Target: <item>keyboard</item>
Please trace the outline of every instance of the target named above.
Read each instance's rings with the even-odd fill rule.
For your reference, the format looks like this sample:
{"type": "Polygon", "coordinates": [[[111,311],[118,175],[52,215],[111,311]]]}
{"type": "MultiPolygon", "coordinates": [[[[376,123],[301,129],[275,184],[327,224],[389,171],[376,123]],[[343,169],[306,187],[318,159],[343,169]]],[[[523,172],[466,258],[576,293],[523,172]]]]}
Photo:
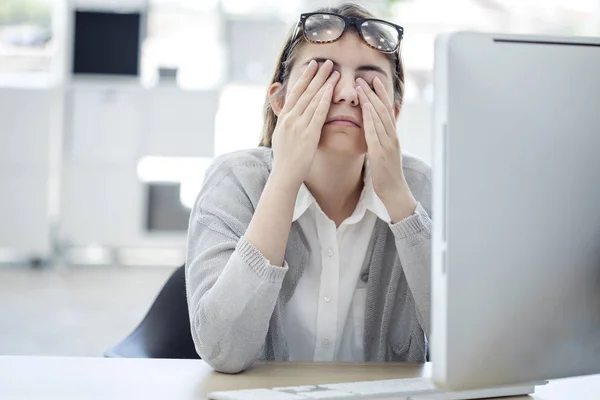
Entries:
{"type": "Polygon", "coordinates": [[[366,399],[391,398],[413,400],[460,400],[479,399],[532,394],[535,386],[546,382],[525,385],[457,392],[445,392],[438,390],[429,378],[409,378],[407,379],[399,379],[330,384],[286,387],[279,387],[264,389],[253,389],[213,392],[208,395],[210,400],[296,400],[319,399],[366,399]]]}

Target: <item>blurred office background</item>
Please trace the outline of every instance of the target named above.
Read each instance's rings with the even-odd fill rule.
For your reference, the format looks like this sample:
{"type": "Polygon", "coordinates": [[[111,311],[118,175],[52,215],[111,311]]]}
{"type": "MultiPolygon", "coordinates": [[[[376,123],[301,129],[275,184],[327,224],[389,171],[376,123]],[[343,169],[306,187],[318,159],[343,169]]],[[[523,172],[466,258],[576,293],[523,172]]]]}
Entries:
{"type": "MultiPolygon", "coordinates": [[[[301,12],[338,1],[293,0],[0,0],[0,354],[98,355],[128,333],[141,318],[173,268],[183,263],[189,210],[202,184],[204,171],[214,157],[227,152],[256,146],[261,129],[261,111],[269,78],[285,35],[301,12]]],[[[600,36],[600,0],[374,0],[357,2],[406,29],[402,51],[406,69],[406,99],[397,128],[404,149],[430,162],[433,45],[436,34],[458,30],[588,36],[600,36]]]]}

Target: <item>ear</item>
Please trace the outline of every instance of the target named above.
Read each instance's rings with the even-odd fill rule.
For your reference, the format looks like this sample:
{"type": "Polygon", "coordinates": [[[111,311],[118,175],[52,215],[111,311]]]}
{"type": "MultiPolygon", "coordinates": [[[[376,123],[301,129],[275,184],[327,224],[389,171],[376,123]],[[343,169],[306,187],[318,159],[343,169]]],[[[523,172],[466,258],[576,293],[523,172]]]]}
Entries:
{"type": "Polygon", "coordinates": [[[279,116],[283,108],[284,104],[285,97],[283,91],[283,85],[279,82],[275,82],[270,86],[268,91],[269,99],[270,104],[272,109],[276,116],[280,117],[279,116]]]}
{"type": "Polygon", "coordinates": [[[395,101],[394,108],[394,113],[395,119],[397,122],[400,113],[401,107],[401,105],[396,102],[395,101]]]}

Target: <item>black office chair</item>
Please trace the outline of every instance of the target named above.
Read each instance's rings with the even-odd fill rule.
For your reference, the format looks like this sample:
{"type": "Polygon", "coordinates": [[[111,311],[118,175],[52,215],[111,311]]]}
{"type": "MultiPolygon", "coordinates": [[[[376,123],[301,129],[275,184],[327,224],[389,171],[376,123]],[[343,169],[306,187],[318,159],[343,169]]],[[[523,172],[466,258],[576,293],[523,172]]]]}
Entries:
{"type": "Polygon", "coordinates": [[[185,265],[176,269],[161,290],[144,318],[134,331],[121,342],[104,353],[104,357],[129,358],[162,358],[185,359],[200,359],[196,352],[191,335],[185,285],[185,265]]]}

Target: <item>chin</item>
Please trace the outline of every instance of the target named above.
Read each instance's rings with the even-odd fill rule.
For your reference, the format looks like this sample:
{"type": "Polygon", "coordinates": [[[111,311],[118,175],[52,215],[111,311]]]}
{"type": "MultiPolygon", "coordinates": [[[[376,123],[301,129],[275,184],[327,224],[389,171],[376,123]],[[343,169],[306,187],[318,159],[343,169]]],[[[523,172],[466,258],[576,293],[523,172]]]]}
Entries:
{"type": "Polygon", "coordinates": [[[346,155],[364,155],[367,151],[367,147],[364,135],[363,130],[359,128],[352,128],[348,129],[338,128],[324,127],[322,131],[318,149],[322,151],[346,155]]]}

